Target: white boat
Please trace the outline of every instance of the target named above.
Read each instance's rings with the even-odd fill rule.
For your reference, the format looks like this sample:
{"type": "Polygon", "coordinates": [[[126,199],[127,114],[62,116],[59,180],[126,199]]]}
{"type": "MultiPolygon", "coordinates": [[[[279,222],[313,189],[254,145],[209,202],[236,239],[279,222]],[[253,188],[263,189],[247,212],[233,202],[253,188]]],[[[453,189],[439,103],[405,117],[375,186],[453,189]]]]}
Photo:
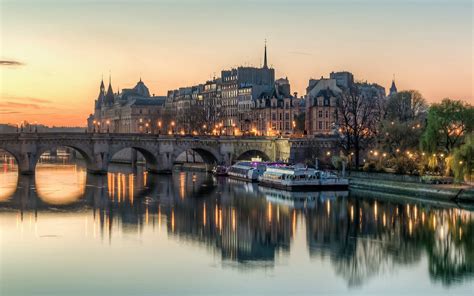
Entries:
{"type": "Polygon", "coordinates": [[[256,162],[249,162],[245,161],[243,162],[239,162],[231,166],[228,170],[228,176],[233,178],[242,180],[250,182],[257,182],[260,175],[262,175],[266,168],[266,166],[264,163],[256,162]]]}
{"type": "Polygon", "coordinates": [[[349,184],[348,179],[339,177],[333,173],[305,167],[301,165],[296,165],[294,166],[268,166],[263,174],[258,178],[260,185],[270,187],[287,190],[294,191],[324,190],[331,189],[347,189],[349,184]]]}

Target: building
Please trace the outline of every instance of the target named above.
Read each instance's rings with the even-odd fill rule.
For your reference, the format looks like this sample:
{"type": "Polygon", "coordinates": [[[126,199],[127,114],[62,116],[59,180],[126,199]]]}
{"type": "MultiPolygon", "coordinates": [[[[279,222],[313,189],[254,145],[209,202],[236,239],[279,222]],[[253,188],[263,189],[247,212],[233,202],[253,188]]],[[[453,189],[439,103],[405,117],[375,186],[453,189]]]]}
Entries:
{"type": "Polygon", "coordinates": [[[283,135],[287,136],[293,134],[296,126],[296,118],[300,111],[301,100],[296,97],[291,95],[289,82],[287,78],[283,78],[276,81],[272,91],[262,93],[259,98],[255,100],[254,107],[251,112],[252,118],[245,127],[250,134],[272,136],[283,135]]]}
{"type": "Polygon", "coordinates": [[[162,118],[165,101],[165,97],[155,96],[151,96],[148,88],[140,78],[135,87],[128,89],[124,89],[120,92],[114,93],[112,87],[110,78],[107,91],[105,91],[105,86],[103,80],[101,81],[98,98],[95,100],[94,109],[94,113],[89,115],[88,122],[88,130],[92,132],[138,133],[152,133],[159,132],[162,118]]]}
{"type": "Polygon", "coordinates": [[[275,73],[274,69],[268,67],[267,56],[267,48],[265,44],[264,53],[264,62],[262,68],[250,67],[240,67],[229,70],[223,70],[221,73],[221,112],[220,114],[223,126],[224,134],[235,134],[235,128],[239,126],[239,120],[248,120],[247,115],[241,113],[247,113],[254,105],[254,101],[262,95],[262,93],[272,91],[275,81],[275,73]]]}
{"type": "Polygon", "coordinates": [[[340,103],[344,92],[352,88],[356,89],[361,97],[365,100],[378,100],[382,101],[386,99],[385,88],[375,83],[361,82],[354,82],[354,78],[352,73],[346,71],[342,72],[334,72],[330,73],[330,78],[310,79],[308,84],[305,102],[305,129],[306,135],[311,137],[336,135],[338,131],[338,127],[341,119],[339,114],[340,103]]]}
{"type": "Polygon", "coordinates": [[[310,79],[305,100],[305,131],[307,136],[311,136],[330,135],[335,133],[335,128],[338,121],[338,110],[339,100],[342,94],[343,90],[339,87],[335,78],[322,78],[317,80],[313,79],[310,79]]]}

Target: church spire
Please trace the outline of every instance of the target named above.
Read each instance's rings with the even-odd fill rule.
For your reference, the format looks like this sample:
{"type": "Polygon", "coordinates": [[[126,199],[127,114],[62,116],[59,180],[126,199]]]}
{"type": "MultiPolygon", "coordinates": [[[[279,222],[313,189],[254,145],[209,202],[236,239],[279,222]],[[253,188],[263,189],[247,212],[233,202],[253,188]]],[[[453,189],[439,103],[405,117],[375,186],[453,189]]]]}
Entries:
{"type": "Polygon", "coordinates": [[[105,87],[103,79],[103,74],[102,77],[100,87],[100,91],[101,93],[105,93],[105,87]]]}
{"type": "Polygon", "coordinates": [[[114,101],[114,95],[113,90],[111,84],[111,75],[109,72],[109,84],[107,92],[105,96],[105,99],[107,103],[112,104],[114,101]]]}
{"type": "Polygon", "coordinates": [[[390,89],[389,94],[390,96],[397,93],[397,88],[395,84],[395,75],[393,75],[392,83],[390,89]]]}
{"type": "Polygon", "coordinates": [[[266,44],[267,42],[265,38],[264,54],[264,61],[263,68],[266,69],[268,68],[267,61],[267,48],[266,44]]]}

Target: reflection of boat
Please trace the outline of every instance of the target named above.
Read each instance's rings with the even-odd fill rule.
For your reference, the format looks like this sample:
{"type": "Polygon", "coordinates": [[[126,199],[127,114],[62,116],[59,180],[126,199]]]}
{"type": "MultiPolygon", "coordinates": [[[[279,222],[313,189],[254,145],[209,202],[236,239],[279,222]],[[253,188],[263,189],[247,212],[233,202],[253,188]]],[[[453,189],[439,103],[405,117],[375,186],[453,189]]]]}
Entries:
{"type": "Polygon", "coordinates": [[[239,162],[231,166],[228,171],[228,175],[233,178],[234,178],[251,182],[257,182],[260,175],[262,175],[266,168],[266,166],[264,163],[256,162],[249,162],[243,161],[245,162],[239,162]]]}
{"type": "Polygon", "coordinates": [[[263,174],[258,178],[261,185],[280,189],[297,191],[336,189],[344,189],[348,188],[348,179],[340,178],[336,175],[332,173],[308,168],[301,165],[297,165],[293,166],[268,166],[263,174]]]}
{"type": "Polygon", "coordinates": [[[307,192],[289,191],[276,189],[268,187],[260,187],[259,191],[263,193],[268,201],[273,203],[280,204],[288,206],[292,208],[313,208],[316,204],[317,201],[323,201],[336,199],[338,197],[348,197],[348,191],[327,191],[307,192]]]}
{"type": "Polygon", "coordinates": [[[213,168],[212,173],[216,176],[227,176],[228,172],[228,168],[226,166],[220,165],[218,165],[213,168]]]}

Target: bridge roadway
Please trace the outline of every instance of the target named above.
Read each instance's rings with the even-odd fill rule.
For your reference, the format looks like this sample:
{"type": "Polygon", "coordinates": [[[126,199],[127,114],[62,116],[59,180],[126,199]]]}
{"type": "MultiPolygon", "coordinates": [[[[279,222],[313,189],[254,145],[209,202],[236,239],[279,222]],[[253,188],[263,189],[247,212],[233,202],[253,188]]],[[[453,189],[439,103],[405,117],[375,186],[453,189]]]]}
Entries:
{"type": "Polygon", "coordinates": [[[173,164],[178,156],[185,151],[191,149],[200,155],[207,164],[222,163],[228,165],[240,159],[245,159],[252,155],[257,155],[265,160],[274,161],[278,160],[295,161],[294,156],[299,154],[295,151],[291,151],[293,147],[301,146],[301,141],[275,137],[198,136],[157,135],[149,134],[88,133],[52,133],[22,132],[0,134],[0,148],[10,153],[17,160],[20,174],[34,174],[36,165],[40,156],[46,151],[50,151],[62,147],[69,147],[81,154],[85,161],[89,173],[102,174],[107,172],[109,164],[113,156],[120,151],[127,148],[136,149],[145,157],[147,170],[152,173],[166,173],[171,172],[173,164]]]}

